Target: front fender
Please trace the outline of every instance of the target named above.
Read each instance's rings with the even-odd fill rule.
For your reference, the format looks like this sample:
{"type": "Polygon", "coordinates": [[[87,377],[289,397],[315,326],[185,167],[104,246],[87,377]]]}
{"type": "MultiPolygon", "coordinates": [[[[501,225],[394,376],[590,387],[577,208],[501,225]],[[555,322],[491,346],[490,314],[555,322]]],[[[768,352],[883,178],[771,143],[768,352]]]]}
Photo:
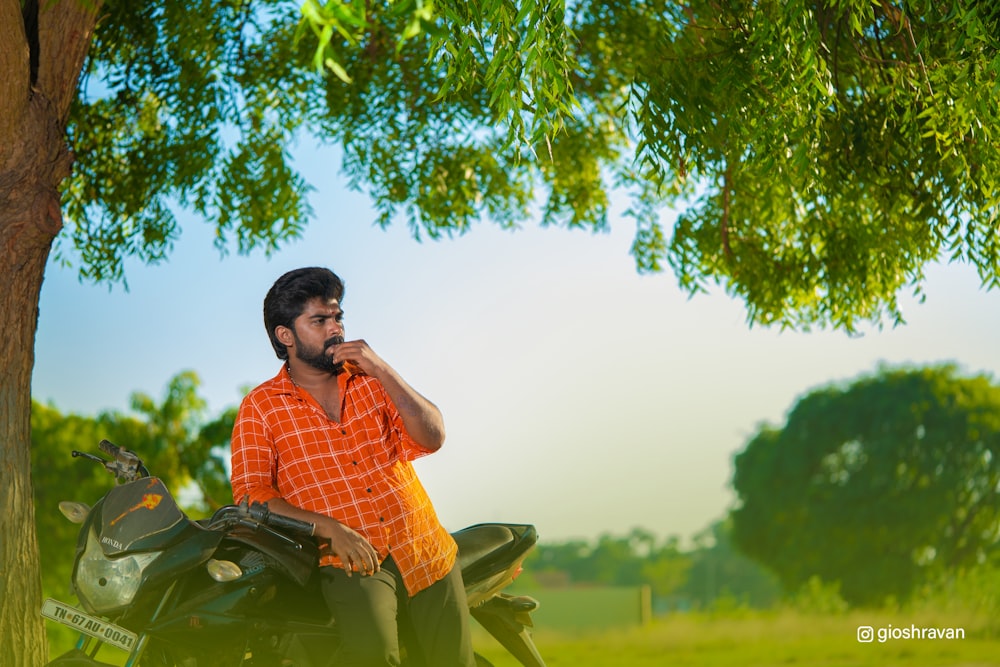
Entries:
{"type": "Polygon", "coordinates": [[[75,648],[47,663],[45,667],[116,667],[113,665],[98,661],[88,656],[84,651],[75,648]]]}

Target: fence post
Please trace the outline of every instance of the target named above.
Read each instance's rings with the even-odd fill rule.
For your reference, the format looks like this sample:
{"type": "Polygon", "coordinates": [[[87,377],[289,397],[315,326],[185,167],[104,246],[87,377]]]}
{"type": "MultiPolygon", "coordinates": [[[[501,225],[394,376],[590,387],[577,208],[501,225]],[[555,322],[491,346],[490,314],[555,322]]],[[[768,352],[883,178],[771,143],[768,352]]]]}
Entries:
{"type": "Polygon", "coordinates": [[[642,626],[648,625],[652,620],[652,598],[651,587],[648,585],[642,585],[639,589],[639,625],[642,626]]]}

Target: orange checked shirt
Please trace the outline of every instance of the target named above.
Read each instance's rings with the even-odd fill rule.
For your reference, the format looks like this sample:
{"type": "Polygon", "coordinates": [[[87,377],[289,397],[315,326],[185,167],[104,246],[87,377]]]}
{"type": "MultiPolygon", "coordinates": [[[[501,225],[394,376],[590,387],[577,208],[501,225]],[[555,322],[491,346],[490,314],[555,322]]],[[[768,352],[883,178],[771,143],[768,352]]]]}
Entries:
{"type": "MultiPolygon", "coordinates": [[[[250,392],[241,403],[232,438],[232,481],[234,497],[238,502],[247,494],[251,501],[265,502],[278,496],[298,507],[335,518],[365,536],[384,561],[391,553],[410,596],[444,577],[454,565],[458,551],[454,540],[442,526],[410,461],[429,452],[409,437],[398,413],[381,384],[372,377],[344,373],[338,376],[342,406],[340,423],[332,420],[310,394],[295,385],[284,367],[278,375],[250,392]]],[[[319,565],[339,565],[339,559],[325,554],[319,565]]]]}

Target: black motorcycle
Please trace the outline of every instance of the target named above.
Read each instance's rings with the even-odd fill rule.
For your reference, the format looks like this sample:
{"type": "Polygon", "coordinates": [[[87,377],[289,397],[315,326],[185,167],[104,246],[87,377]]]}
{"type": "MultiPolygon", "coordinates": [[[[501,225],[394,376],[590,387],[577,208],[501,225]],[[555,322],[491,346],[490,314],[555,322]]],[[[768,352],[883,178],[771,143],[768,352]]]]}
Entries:
{"type": "MultiPolygon", "coordinates": [[[[48,663],[54,667],[112,666],[96,659],[98,651],[107,645],[125,651],[124,667],[336,667],[339,628],[324,602],[316,579],[319,548],[311,536],[313,525],[269,512],[264,503],[223,506],[208,519],[193,522],[182,512],[162,481],[150,475],[136,454],[103,440],[99,446],[111,459],[74,451],[72,455],[99,462],[120,482],[91,508],[78,502],[60,502],[60,510],[71,521],[81,524],[71,582],[83,610],[50,598],[43,603],[41,615],[81,632],[76,648],[48,663]]],[[[520,572],[522,561],[538,540],[531,525],[479,524],[453,534],[459,546],[459,560],[469,600],[470,614],[526,667],[545,667],[528,631],[537,602],[532,598],[501,593],[520,572]]],[[[400,642],[406,666],[423,666],[405,618],[400,618],[400,642]]],[[[491,664],[477,654],[477,664],[491,664]]]]}

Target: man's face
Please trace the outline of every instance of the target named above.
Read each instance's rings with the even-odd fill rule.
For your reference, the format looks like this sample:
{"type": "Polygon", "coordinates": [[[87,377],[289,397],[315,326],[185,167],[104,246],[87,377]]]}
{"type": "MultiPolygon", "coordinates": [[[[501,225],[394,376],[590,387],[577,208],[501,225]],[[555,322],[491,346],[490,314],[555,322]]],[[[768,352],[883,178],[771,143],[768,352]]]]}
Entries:
{"type": "Polygon", "coordinates": [[[332,359],[332,347],[344,342],[343,312],[335,298],[327,301],[318,298],[308,301],[301,315],[295,320],[292,332],[295,341],[294,350],[296,358],[319,370],[335,374],[343,372],[343,364],[333,364],[332,359]]]}

